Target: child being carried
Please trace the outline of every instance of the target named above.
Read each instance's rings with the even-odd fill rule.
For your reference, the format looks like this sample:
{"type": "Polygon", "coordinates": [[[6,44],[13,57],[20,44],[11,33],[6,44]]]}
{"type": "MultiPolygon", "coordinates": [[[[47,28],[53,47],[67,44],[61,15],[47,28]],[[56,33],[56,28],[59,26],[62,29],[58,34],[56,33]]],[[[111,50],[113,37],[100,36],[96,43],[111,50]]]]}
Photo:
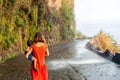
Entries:
{"type": "Polygon", "coordinates": [[[32,40],[28,40],[27,43],[28,48],[27,48],[25,52],[25,57],[29,60],[33,61],[34,67],[35,70],[39,70],[38,69],[36,66],[37,59],[34,57],[32,53],[31,53],[28,55],[26,54],[29,50],[30,52],[30,47],[33,43],[33,41],[32,40]],[[27,56],[28,56],[28,57],[27,58],[27,56]]]}

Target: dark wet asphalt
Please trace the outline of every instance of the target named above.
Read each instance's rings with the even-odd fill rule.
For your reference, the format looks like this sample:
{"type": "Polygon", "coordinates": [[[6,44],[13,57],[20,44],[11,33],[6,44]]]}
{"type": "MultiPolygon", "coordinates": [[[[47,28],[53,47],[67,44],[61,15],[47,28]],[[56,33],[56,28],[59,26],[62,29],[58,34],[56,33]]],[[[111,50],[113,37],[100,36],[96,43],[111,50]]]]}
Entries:
{"type": "MultiPolygon", "coordinates": [[[[48,68],[49,76],[49,80],[120,80],[120,66],[113,63],[105,59],[90,51],[85,48],[85,44],[89,41],[87,40],[74,40],[76,41],[72,41],[74,42],[58,45],[56,45],[49,48],[50,52],[50,56],[46,58],[46,63],[48,68]]],[[[0,64],[0,80],[31,80],[30,71],[30,64],[31,62],[25,59],[24,56],[25,55],[21,55],[13,59],[11,59],[9,60],[4,63],[0,64]]]]}

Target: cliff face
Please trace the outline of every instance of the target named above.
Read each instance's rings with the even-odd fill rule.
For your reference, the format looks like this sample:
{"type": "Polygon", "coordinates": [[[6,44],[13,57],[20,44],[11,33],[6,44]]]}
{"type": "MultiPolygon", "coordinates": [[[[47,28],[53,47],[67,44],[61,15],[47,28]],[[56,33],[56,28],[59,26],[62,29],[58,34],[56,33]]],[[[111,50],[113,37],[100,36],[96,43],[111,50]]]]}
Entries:
{"type": "Polygon", "coordinates": [[[0,8],[0,20],[1,18],[0,26],[0,59],[4,59],[1,57],[12,56],[14,55],[10,53],[13,53],[17,51],[17,53],[19,52],[23,53],[23,49],[27,48],[26,47],[26,43],[28,39],[32,39],[35,33],[39,31],[43,33],[44,34],[48,44],[51,45],[58,43],[72,40],[74,37],[74,18],[73,14],[74,0],[1,0],[0,3],[1,3],[0,8]]]}
{"type": "Polygon", "coordinates": [[[62,7],[62,5],[61,0],[48,0],[48,5],[49,9],[52,9],[50,10],[54,9],[59,12],[61,7],[62,7]]]}

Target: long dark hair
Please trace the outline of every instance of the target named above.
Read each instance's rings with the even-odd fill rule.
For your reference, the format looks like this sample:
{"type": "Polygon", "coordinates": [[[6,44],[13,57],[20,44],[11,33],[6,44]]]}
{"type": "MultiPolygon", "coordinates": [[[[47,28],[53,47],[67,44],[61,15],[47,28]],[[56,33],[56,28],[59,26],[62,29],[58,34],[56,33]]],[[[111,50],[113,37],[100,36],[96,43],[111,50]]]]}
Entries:
{"type": "Polygon", "coordinates": [[[44,44],[45,40],[45,39],[42,33],[38,32],[37,32],[34,37],[34,42],[43,42],[44,44]]]}

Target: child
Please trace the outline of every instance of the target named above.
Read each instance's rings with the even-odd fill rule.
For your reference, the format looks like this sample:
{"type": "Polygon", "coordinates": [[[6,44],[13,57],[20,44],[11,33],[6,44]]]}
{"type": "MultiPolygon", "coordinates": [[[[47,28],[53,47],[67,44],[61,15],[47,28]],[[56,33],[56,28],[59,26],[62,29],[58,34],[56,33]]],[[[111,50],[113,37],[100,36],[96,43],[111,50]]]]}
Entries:
{"type": "Polygon", "coordinates": [[[28,48],[27,48],[25,52],[25,56],[29,59],[27,60],[29,60],[33,61],[34,65],[34,69],[37,70],[39,69],[36,67],[36,65],[37,59],[32,55],[32,51],[29,55],[26,54],[30,49],[30,47],[33,43],[33,41],[32,40],[28,40],[27,43],[28,48]],[[27,57],[27,56],[28,56],[28,57],[27,57]]]}

